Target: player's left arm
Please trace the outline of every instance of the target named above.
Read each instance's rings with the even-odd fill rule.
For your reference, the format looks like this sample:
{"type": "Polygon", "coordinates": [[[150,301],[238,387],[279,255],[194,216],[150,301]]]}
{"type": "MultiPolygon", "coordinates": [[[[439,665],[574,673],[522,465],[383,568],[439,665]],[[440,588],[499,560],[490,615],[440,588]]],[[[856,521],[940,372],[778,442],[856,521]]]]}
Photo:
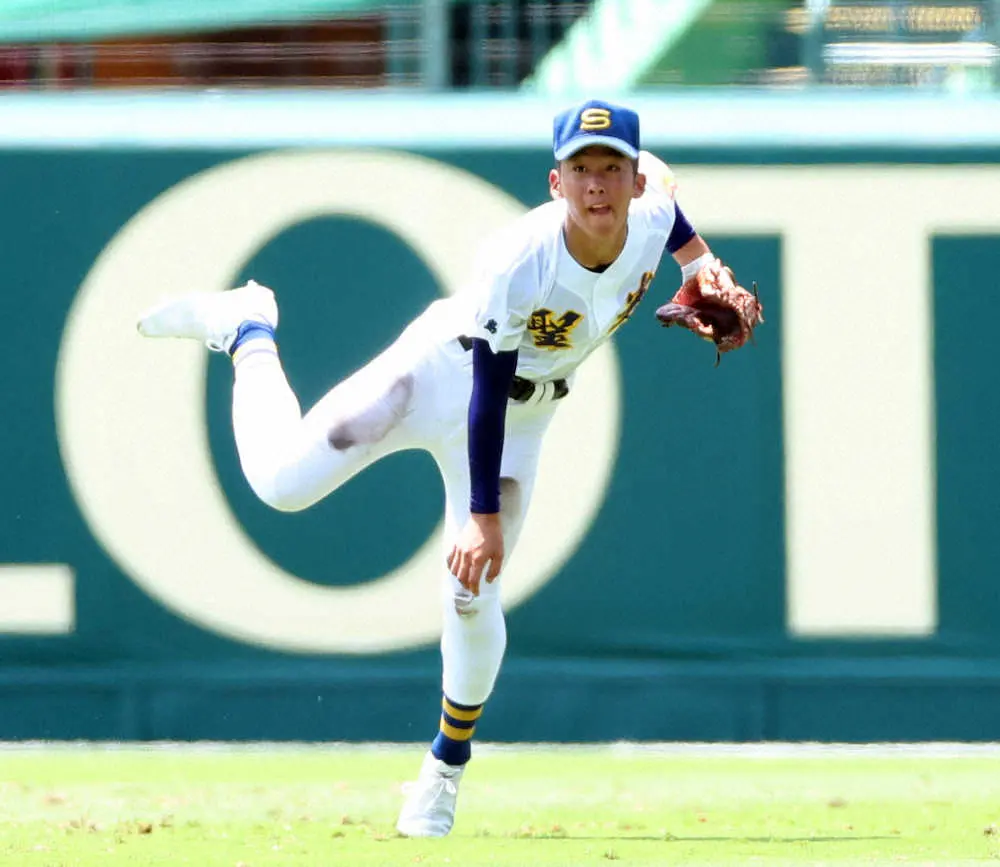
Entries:
{"type": "Polygon", "coordinates": [[[665,247],[681,268],[681,287],[669,302],[656,310],[657,319],[665,326],[680,325],[715,343],[717,351],[716,364],[723,353],[740,347],[753,338],[754,328],[763,322],[762,307],[757,296],[755,283],[752,294],[737,283],[732,271],[715,256],[706,242],[696,231],[676,201],[677,181],[671,168],[648,152],[640,152],[639,172],[645,176],[640,197],[642,209],[654,223],[663,221],[664,231],[669,231],[665,247]]]}

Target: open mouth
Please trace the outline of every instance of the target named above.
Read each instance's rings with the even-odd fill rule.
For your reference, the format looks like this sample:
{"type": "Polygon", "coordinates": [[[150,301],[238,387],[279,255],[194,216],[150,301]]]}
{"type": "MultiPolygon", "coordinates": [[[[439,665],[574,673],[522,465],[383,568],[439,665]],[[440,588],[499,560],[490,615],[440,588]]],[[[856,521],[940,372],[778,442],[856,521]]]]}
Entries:
{"type": "Polygon", "coordinates": [[[600,216],[611,214],[612,210],[610,206],[605,204],[600,205],[593,205],[588,207],[588,211],[592,214],[600,216]]]}

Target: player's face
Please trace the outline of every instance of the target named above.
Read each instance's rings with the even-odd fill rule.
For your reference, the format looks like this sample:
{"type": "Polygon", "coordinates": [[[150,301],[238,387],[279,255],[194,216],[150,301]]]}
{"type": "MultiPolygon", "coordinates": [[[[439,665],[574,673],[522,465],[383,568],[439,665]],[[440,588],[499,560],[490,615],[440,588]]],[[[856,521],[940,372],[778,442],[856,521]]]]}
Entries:
{"type": "Polygon", "coordinates": [[[642,191],[640,180],[635,171],[633,161],[613,149],[601,146],[586,148],[560,163],[550,176],[551,195],[567,199],[570,219],[587,234],[597,238],[611,238],[624,230],[631,199],[640,196],[642,191]]]}

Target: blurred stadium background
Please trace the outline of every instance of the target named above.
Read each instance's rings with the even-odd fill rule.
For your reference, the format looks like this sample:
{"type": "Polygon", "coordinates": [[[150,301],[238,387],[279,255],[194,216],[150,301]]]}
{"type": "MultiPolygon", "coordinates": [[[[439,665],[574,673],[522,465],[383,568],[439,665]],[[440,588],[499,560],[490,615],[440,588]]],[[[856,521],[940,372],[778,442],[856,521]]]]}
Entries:
{"type": "MultiPolygon", "coordinates": [[[[228,372],[192,347],[142,345],[131,329],[136,313],[164,292],[226,286],[251,275],[279,290],[285,363],[305,405],[388,342],[400,327],[461,275],[474,241],[499,222],[545,199],[551,113],[585,94],[619,99],[641,109],[647,146],[676,167],[684,210],[741,277],[759,281],[768,318],[757,345],[713,369],[709,350],[638,315],[599,362],[549,442],[533,534],[508,570],[509,658],[479,732],[490,741],[848,741],[997,740],[1000,731],[999,408],[987,317],[972,306],[993,296],[1000,267],[1000,0],[793,1],[789,0],[220,0],[210,3],[173,0],[9,0],[0,7],[0,191],[3,197],[5,414],[0,433],[0,739],[426,741],[435,731],[439,668],[434,639],[441,489],[425,455],[396,455],[304,515],[268,513],[241,482],[228,428],[228,372]]],[[[653,291],[669,297],[678,277],[665,263],[653,291]]]]}
{"type": "Polygon", "coordinates": [[[375,0],[301,0],[245,3],[145,2],[110,3],[75,1],[58,4],[17,0],[0,12],[0,36],[4,41],[0,81],[14,88],[172,87],[303,87],[539,90],[543,92],[594,64],[618,72],[606,85],[625,88],[721,85],[725,86],[884,85],[990,90],[996,83],[997,5],[989,0],[936,2],[794,2],[787,0],[432,0],[386,3],[375,0]]]}
{"type": "Polygon", "coordinates": [[[996,84],[997,8],[993,0],[910,2],[747,0],[417,0],[389,3],[372,0],[258,0],[252,3],[158,3],[153,0],[113,3],[79,0],[57,4],[17,0],[0,11],[0,83],[13,88],[202,87],[307,87],[536,90],[547,93],[595,65],[602,68],[607,86],[627,89],[687,86],[749,86],[782,87],[814,85],[895,86],[989,91],[996,84]]]}

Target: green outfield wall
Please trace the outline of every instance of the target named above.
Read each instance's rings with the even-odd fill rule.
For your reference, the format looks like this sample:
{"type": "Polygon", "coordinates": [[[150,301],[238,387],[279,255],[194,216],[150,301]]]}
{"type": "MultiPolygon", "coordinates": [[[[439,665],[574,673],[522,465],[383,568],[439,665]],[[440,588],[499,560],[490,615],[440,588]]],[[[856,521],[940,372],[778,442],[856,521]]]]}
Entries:
{"type": "MultiPolygon", "coordinates": [[[[307,512],[283,515],[257,503],[241,477],[229,428],[230,369],[223,359],[183,343],[142,341],[133,330],[136,313],[170,291],[222,288],[252,277],[275,288],[281,303],[280,343],[287,372],[305,407],[379,350],[430,301],[459,287],[476,241],[547,196],[549,104],[513,100],[426,100],[284,96],[0,98],[3,410],[0,456],[0,738],[426,740],[436,728],[439,666],[436,644],[443,491],[426,454],[395,454],[307,512]]],[[[510,654],[479,732],[489,740],[995,740],[1000,737],[999,410],[988,308],[1000,264],[1000,112],[990,103],[900,103],[840,101],[705,100],[706,134],[679,123],[693,97],[640,98],[648,145],[676,167],[684,211],[744,281],[757,280],[767,316],[756,345],[714,364],[712,347],[656,325],[652,310],[677,287],[678,268],[664,260],[648,299],[609,350],[589,361],[547,439],[530,525],[504,576],[510,654]],[[726,104],[732,133],[723,139],[711,129],[726,104]]]]}

